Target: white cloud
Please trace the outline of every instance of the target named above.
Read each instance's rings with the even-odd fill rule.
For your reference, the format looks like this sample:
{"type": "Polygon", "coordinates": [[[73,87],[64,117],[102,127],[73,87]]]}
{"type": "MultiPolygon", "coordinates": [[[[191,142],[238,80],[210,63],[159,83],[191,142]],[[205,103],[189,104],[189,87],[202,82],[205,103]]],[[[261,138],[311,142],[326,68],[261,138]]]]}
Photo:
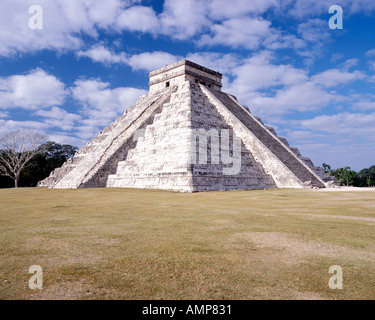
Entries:
{"type": "Polygon", "coordinates": [[[123,113],[126,109],[134,104],[139,96],[145,94],[147,91],[139,89],[126,87],[120,87],[111,89],[108,82],[103,82],[96,79],[92,79],[88,80],[78,80],[74,82],[75,86],[71,88],[72,96],[83,105],[82,115],[88,118],[81,121],[84,125],[88,125],[94,127],[102,126],[106,125],[117,116],[123,113]]]}
{"type": "MultiPolygon", "coordinates": [[[[43,8],[43,30],[31,30],[28,26],[28,21],[31,16],[27,9],[36,2],[32,0],[13,0],[0,2],[0,20],[5,27],[0,32],[0,55],[7,56],[25,52],[33,52],[44,49],[61,51],[68,50],[80,50],[84,44],[84,36],[90,36],[96,38],[102,30],[120,33],[124,30],[132,32],[146,32],[156,35],[166,35],[174,39],[187,40],[199,35],[212,44],[221,44],[229,46],[240,46],[251,49],[257,48],[261,44],[263,39],[268,39],[269,48],[276,48],[291,45],[296,48],[302,48],[303,42],[289,33],[280,38],[280,31],[270,28],[270,21],[261,19],[261,15],[268,11],[280,17],[303,19],[319,16],[329,13],[326,0],[307,1],[303,0],[254,0],[250,1],[238,0],[229,1],[223,0],[165,0],[162,12],[158,15],[151,6],[140,5],[142,0],[57,0],[53,1],[45,0],[40,0],[36,3],[43,8]]],[[[299,30],[303,41],[309,41],[311,45],[317,36],[320,44],[331,31],[327,27],[327,21],[320,19],[313,19],[301,24],[299,30]],[[324,27],[318,30],[312,25],[318,22],[324,27]]],[[[357,1],[353,0],[341,0],[345,13],[371,12],[375,10],[375,4],[370,0],[357,1]]]]}
{"type": "Polygon", "coordinates": [[[166,34],[174,38],[181,40],[190,38],[200,32],[206,27],[210,26],[212,23],[207,17],[207,2],[204,0],[165,0],[163,11],[159,17],[161,25],[160,33],[166,34]]]}
{"type": "Polygon", "coordinates": [[[368,50],[365,54],[366,56],[371,57],[375,57],[375,49],[370,49],[372,50],[368,50]]]}
{"type": "Polygon", "coordinates": [[[353,113],[346,112],[332,115],[321,115],[314,118],[301,121],[301,128],[315,128],[319,131],[352,137],[359,137],[365,139],[372,139],[375,143],[375,113],[368,114],[362,113],[353,113]]]}
{"type": "Polygon", "coordinates": [[[96,45],[89,49],[85,51],[80,50],[75,54],[79,57],[87,57],[91,59],[95,62],[100,62],[106,64],[121,63],[128,64],[128,58],[124,52],[117,54],[102,45],[98,44],[100,45],[96,45]]]}
{"type": "Polygon", "coordinates": [[[125,10],[118,16],[117,21],[117,28],[124,29],[132,31],[139,31],[144,32],[157,33],[160,22],[159,21],[154,10],[150,7],[142,6],[134,6],[125,10]]]}
{"type": "Polygon", "coordinates": [[[286,48],[293,49],[300,55],[306,58],[306,62],[312,62],[317,56],[321,56],[324,52],[324,48],[330,40],[330,30],[327,26],[327,21],[318,18],[309,20],[298,25],[296,35],[288,31],[273,27],[271,21],[265,19],[260,16],[244,16],[246,17],[232,18],[212,25],[210,29],[210,33],[203,34],[197,43],[202,46],[207,46],[220,45],[235,48],[244,48],[254,50],[264,47],[269,50],[276,50],[286,48]]]}
{"type": "Polygon", "coordinates": [[[244,18],[237,18],[224,21],[222,24],[217,24],[211,27],[211,31],[212,35],[203,35],[199,42],[200,45],[220,45],[232,47],[242,47],[250,49],[257,49],[267,37],[274,37],[274,35],[271,31],[271,23],[261,18],[252,18],[246,17],[244,18]]]}
{"type": "Polygon", "coordinates": [[[295,68],[290,65],[275,65],[271,63],[272,56],[269,51],[265,51],[255,55],[248,59],[241,65],[236,68],[232,71],[236,78],[231,86],[233,90],[243,93],[260,89],[264,89],[282,85],[283,86],[297,84],[308,80],[308,77],[305,71],[295,68]]]}
{"type": "Polygon", "coordinates": [[[301,150],[302,155],[310,157],[316,165],[320,165],[324,162],[329,164],[334,168],[349,166],[356,170],[359,170],[370,166],[374,164],[373,159],[375,159],[375,128],[373,124],[375,120],[375,113],[355,113],[344,112],[331,115],[320,115],[313,118],[297,121],[291,121],[287,124],[288,128],[287,138],[290,144],[296,146],[301,150]]]}
{"type": "Polygon", "coordinates": [[[27,120],[29,121],[24,121],[4,120],[0,119],[0,134],[9,133],[7,132],[23,129],[32,129],[41,133],[45,132],[43,131],[47,129],[48,129],[48,125],[42,122],[37,121],[33,121],[27,120]]]}
{"type": "MultiPolygon", "coordinates": [[[[307,17],[320,16],[324,14],[328,14],[328,10],[331,5],[336,4],[340,5],[343,9],[345,15],[350,15],[360,13],[369,13],[375,11],[375,3],[371,0],[342,0],[335,2],[330,3],[325,0],[316,0],[312,1],[300,0],[285,0],[280,2],[280,6],[287,7],[289,15],[295,18],[299,19],[303,19],[307,17]]],[[[344,24],[345,27],[345,21],[344,24]]]]}
{"type": "Polygon", "coordinates": [[[272,96],[260,95],[253,97],[250,101],[251,104],[256,111],[262,114],[284,114],[290,112],[308,112],[320,110],[331,103],[336,101],[337,99],[333,94],[329,93],[313,84],[312,82],[304,82],[306,83],[297,84],[289,87],[285,87],[276,91],[276,94],[272,96]]]}
{"type": "Polygon", "coordinates": [[[82,147],[86,144],[88,139],[91,139],[94,135],[94,134],[90,136],[86,137],[78,136],[80,137],[70,135],[65,132],[55,132],[47,134],[48,138],[48,140],[56,142],[62,144],[68,144],[73,146],[82,147]]]}
{"type": "Polygon", "coordinates": [[[78,57],[87,57],[91,59],[96,62],[107,64],[114,64],[118,63],[128,65],[134,70],[141,70],[152,71],[154,70],[182,59],[182,57],[176,56],[171,54],[167,52],[158,51],[150,52],[146,52],[138,54],[131,55],[124,52],[116,53],[107,48],[102,45],[96,45],[86,51],[78,51],[77,54],[78,57]]]}
{"type": "Polygon", "coordinates": [[[6,112],[4,112],[0,111],[0,118],[8,118],[9,116],[10,115],[6,112]]]}
{"type": "Polygon", "coordinates": [[[166,52],[158,51],[153,52],[147,52],[130,56],[128,60],[128,64],[132,67],[133,70],[141,70],[152,71],[159,68],[163,67],[169,64],[173,63],[182,59],[182,57],[176,56],[166,52]]]}
{"type": "Polygon", "coordinates": [[[331,35],[327,26],[327,21],[323,20],[319,18],[314,18],[316,19],[311,19],[298,25],[297,32],[300,37],[301,41],[299,47],[296,47],[298,53],[302,56],[306,57],[308,61],[311,61],[317,57],[321,56],[330,40],[331,35]]]}
{"type": "Polygon", "coordinates": [[[66,94],[65,85],[52,75],[48,74],[43,70],[38,68],[39,69],[31,70],[27,75],[15,75],[0,78],[0,109],[20,108],[34,110],[40,108],[44,108],[56,105],[61,105],[64,101],[66,94]]]}
{"type": "MultiPolygon", "coordinates": [[[[371,70],[375,71],[375,61],[368,61],[369,67],[371,70]]],[[[375,81],[375,78],[374,79],[375,81]]]]}
{"type": "MultiPolygon", "coordinates": [[[[359,1],[355,0],[347,0],[344,2],[348,3],[349,10],[348,11],[352,14],[361,13],[369,13],[375,11],[375,5],[374,1],[370,0],[363,0],[359,1]]],[[[346,9],[346,6],[343,5],[343,9],[345,7],[346,9]]]]}
{"type": "Polygon", "coordinates": [[[235,78],[228,86],[228,91],[236,95],[241,103],[248,105],[252,112],[261,116],[271,117],[276,117],[291,112],[303,112],[320,110],[330,104],[339,101],[341,97],[327,91],[320,85],[314,82],[305,70],[296,68],[291,65],[285,65],[281,64],[277,65],[272,63],[273,55],[268,50],[254,55],[238,66],[233,68],[231,73],[235,78]]]}
{"type": "Polygon", "coordinates": [[[217,52],[196,52],[194,53],[190,53],[186,56],[186,60],[187,59],[204,66],[213,70],[218,71],[222,73],[231,73],[233,68],[238,67],[242,59],[236,55],[231,53],[225,54],[217,52]]]}
{"type": "Polygon", "coordinates": [[[34,113],[36,115],[45,118],[43,122],[47,124],[51,127],[56,127],[66,131],[72,131],[75,127],[78,121],[81,120],[81,115],[69,113],[65,110],[57,107],[53,107],[49,110],[39,110],[34,113]]]}
{"type": "Polygon", "coordinates": [[[276,0],[251,0],[253,1],[234,0],[230,1],[226,0],[214,0],[208,1],[204,0],[208,5],[209,12],[209,16],[215,19],[240,18],[247,15],[250,13],[260,14],[277,5],[278,1],[276,0]]]}
{"type": "MultiPolygon", "coordinates": [[[[325,0],[305,1],[307,0],[295,0],[293,1],[288,1],[293,4],[292,5],[289,9],[288,11],[289,15],[295,18],[304,19],[302,18],[320,15],[327,13],[328,13],[328,9],[331,4],[327,4],[327,1],[325,0]]],[[[283,1],[282,3],[284,6],[287,1],[283,1]]]]}
{"type": "Polygon", "coordinates": [[[31,52],[44,49],[73,49],[79,47],[81,43],[81,39],[72,33],[83,31],[87,33],[93,34],[94,30],[92,25],[90,25],[87,13],[81,1],[66,1],[65,5],[59,1],[48,1],[42,0],[37,3],[43,8],[43,30],[31,30],[28,26],[28,22],[31,15],[28,14],[28,8],[35,3],[31,1],[16,0],[12,1],[4,1],[0,2],[0,20],[5,27],[0,34],[0,55],[10,55],[19,52],[31,52]]]}
{"type": "Polygon", "coordinates": [[[368,59],[367,63],[368,63],[370,69],[375,71],[375,49],[370,49],[372,50],[368,50],[365,54],[365,55],[368,59]]]}
{"type": "Polygon", "coordinates": [[[373,100],[367,99],[362,100],[354,103],[352,106],[353,109],[356,110],[360,110],[364,111],[369,110],[375,110],[375,98],[374,96],[373,100]]]}
{"type": "Polygon", "coordinates": [[[314,83],[322,85],[326,87],[332,87],[337,86],[342,84],[346,84],[352,82],[365,79],[367,76],[363,73],[357,70],[351,73],[351,72],[344,71],[337,69],[329,69],[312,77],[312,80],[314,83]]]}
{"type": "Polygon", "coordinates": [[[353,58],[351,59],[347,59],[342,65],[343,70],[346,71],[347,71],[353,67],[358,65],[359,61],[359,59],[357,58],[353,58]]]}
{"type": "Polygon", "coordinates": [[[117,18],[128,6],[139,1],[134,1],[110,0],[106,1],[98,0],[38,0],[37,3],[43,10],[43,30],[33,30],[28,27],[28,22],[32,14],[28,14],[28,8],[36,2],[32,0],[0,1],[0,20],[3,27],[0,33],[0,55],[8,56],[21,52],[32,52],[45,49],[54,50],[74,50],[79,48],[83,45],[82,35],[88,35],[96,38],[98,34],[98,29],[115,29],[117,18]]]}

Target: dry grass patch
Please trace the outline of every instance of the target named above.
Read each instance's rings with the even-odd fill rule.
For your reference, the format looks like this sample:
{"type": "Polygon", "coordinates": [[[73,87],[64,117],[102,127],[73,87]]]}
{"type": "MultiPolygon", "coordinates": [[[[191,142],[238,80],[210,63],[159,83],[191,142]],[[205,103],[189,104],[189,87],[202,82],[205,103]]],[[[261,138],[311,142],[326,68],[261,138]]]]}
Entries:
{"type": "Polygon", "coordinates": [[[0,190],[0,299],[374,299],[375,251],[375,216],[373,192],[317,192],[309,190],[281,190],[214,192],[190,194],[150,190],[96,189],[66,190],[21,189],[17,190],[0,190]],[[44,274],[44,289],[39,292],[30,290],[27,285],[29,279],[28,268],[36,264],[42,266],[44,274]],[[330,265],[342,265],[344,273],[344,290],[332,291],[328,286],[330,265]]]}

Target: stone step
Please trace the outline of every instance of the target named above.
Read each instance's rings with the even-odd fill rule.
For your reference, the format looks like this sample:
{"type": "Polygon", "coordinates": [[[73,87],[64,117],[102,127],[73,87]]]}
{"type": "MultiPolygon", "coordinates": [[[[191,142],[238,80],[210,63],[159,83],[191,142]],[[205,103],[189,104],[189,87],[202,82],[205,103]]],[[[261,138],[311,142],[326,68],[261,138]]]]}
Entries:
{"type": "Polygon", "coordinates": [[[269,134],[265,127],[258,117],[254,117],[244,110],[227,95],[223,92],[212,90],[212,94],[234,115],[273,153],[285,165],[303,182],[307,181],[311,181],[313,186],[324,187],[323,183],[317,175],[308,170],[294,154],[286,149],[289,145],[284,138],[276,137],[269,134]]]}

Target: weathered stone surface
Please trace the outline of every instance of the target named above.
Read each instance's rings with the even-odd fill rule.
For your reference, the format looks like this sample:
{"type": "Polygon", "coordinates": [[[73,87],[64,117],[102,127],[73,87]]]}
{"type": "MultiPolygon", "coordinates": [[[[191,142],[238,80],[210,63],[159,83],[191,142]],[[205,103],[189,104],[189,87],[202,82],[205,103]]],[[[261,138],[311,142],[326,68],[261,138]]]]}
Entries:
{"type": "Polygon", "coordinates": [[[39,186],[58,188],[118,187],[125,188],[155,188],[189,192],[214,190],[284,188],[325,187],[325,183],[331,180],[321,168],[316,168],[309,158],[302,157],[298,149],[291,147],[284,138],[278,137],[274,129],[263,124],[260,118],[253,116],[247,107],[240,105],[235,96],[221,92],[221,74],[188,61],[184,60],[150,73],[150,93],[139,98],[137,103],[91,141],[60,168],[51,173],[50,177],[40,182],[39,186]]]}

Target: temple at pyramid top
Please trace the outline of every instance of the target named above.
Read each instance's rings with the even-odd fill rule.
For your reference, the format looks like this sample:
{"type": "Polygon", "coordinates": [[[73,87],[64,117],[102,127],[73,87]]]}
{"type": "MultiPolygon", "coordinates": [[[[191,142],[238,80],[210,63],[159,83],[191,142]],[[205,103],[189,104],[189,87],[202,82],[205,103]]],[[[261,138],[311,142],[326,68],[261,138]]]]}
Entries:
{"type": "Polygon", "coordinates": [[[149,77],[150,81],[149,84],[151,93],[157,91],[179,84],[185,81],[188,81],[201,84],[210,88],[215,89],[221,91],[222,85],[222,74],[197,64],[188,60],[182,60],[180,61],[166,66],[150,73],[149,77]]]}

